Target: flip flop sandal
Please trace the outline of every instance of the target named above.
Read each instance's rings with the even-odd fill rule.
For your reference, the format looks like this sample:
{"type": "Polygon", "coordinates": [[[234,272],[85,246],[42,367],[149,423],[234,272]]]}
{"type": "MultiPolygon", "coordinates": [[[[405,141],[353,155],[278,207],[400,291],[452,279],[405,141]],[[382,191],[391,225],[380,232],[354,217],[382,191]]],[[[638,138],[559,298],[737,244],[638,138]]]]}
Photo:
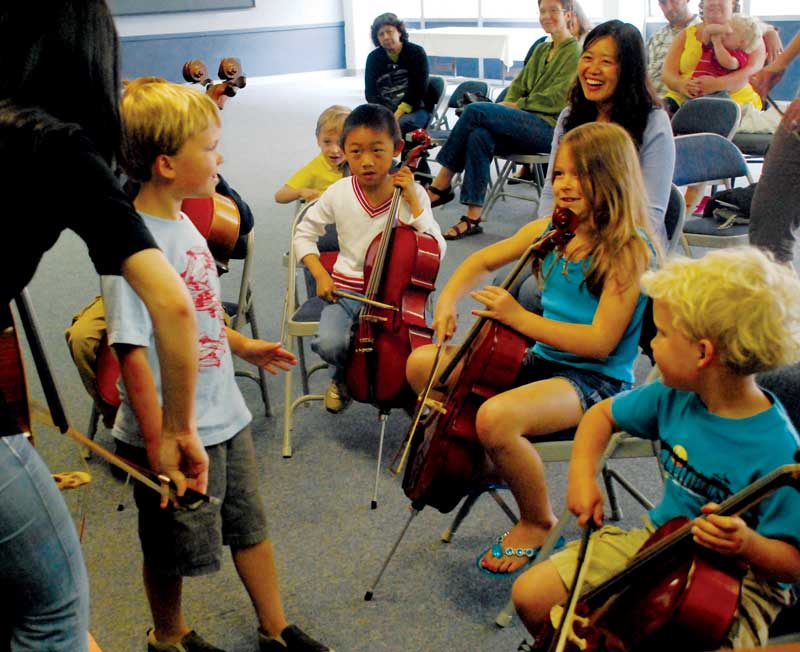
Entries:
{"type": "Polygon", "coordinates": [[[427,189],[437,196],[437,198],[431,202],[431,209],[448,203],[456,197],[451,185],[444,189],[439,189],[430,184],[427,189]]]}
{"type": "MultiPolygon", "coordinates": [[[[496,542],[488,549],[482,552],[476,559],[476,565],[479,571],[487,575],[495,577],[511,576],[526,566],[529,562],[537,557],[541,550],[541,546],[536,547],[522,548],[503,547],[503,541],[510,532],[507,531],[499,536],[496,542]],[[482,561],[488,551],[491,551],[493,557],[500,560],[503,556],[516,557],[526,557],[528,561],[513,572],[496,572],[484,567],[482,561]]],[[[563,536],[560,536],[553,549],[553,552],[559,550],[565,546],[566,542],[563,536]]]]}
{"type": "Polygon", "coordinates": [[[88,472],[75,471],[73,472],[66,472],[53,474],[52,476],[58,487],[62,491],[79,487],[90,482],[92,478],[88,472]]]}
{"type": "Polygon", "coordinates": [[[459,221],[459,222],[452,226],[443,236],[447,240],[458,240],[468,236],[475,235],[483,233],[483,229],[480,224],[481,220],[477,218],[477,220],[462,216],[459,221]],[[462,222],[466,224],[467,228],[463,230],[459,230],[459,224],[462,222]],[[456,235],[452,235],[448,232],[451,230],[455,231],[456,235]]]}

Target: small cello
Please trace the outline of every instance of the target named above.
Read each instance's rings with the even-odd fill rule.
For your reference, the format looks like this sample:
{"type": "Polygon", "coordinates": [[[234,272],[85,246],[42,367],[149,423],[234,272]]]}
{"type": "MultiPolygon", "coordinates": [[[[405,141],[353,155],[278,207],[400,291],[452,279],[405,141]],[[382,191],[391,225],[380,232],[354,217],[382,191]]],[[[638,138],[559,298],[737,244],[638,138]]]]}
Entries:
{"type": "MultiPolygon", "coordinates": [[[[438,361],[444,346],[439,347],[426,391],[418,400],[417,410],[406,440],[398,466],[392,470],[399,474],[406,457],[411,457],[403,481],[403,488],[408,498],[418,505],[429,505],[444,513],[451,511],[485,474],[486,465],[485,452],[477,440],[475,420],[480,405],[487,399],[511,387],[520,369],[526,349],[531,345],[528,339],[504,325],[483,316],[476,321],[437,382],[440,386],[445,384],[463,358],[464,363],[444,402],[432,401],[427,397],[438,374],[438,361]],[[421,423],[421,415],[425,408],[431,409],[427,419],[421,423]],[[424,430],[424,437],[419,436],[419,430],[424,430]]],[[[521,257],[501,285],[506,290],[512,286],[532,258],[542,259],[556,247],[565,245],[574,235],[578,217],[569,209],[557,209],[552,216],[553,228],[538,238],[521,257]]]]}
{"type": "Polygon", "coordinates": [[[193,198],[185,198],[181,205],[181,209],[192,221],[203,237],[207,240],[209,248],[219,269],[223,272],[228,272],[228,264],[239,237],[241,218],[238,208],[234,200],[216,191],[211,197],[193,198]]]}
{"type": "MultiPolygon", "coordinates": [[[[745,570],[738,561],[695,544],[692,537],[692,520],[678,516],[657,529],[623,571],[583,595],[576,609],[577,616],[567,637],[567,650],[594,652],[645,652],[665,650],[704,650],[717,649],[732,625],[740,599],[741,580],[745,570]]],[[[782,486],[789,485],[800,491],[800,464],[787,464],[775,470],[724,501],[714,514],[732,516],[744,513],[782,486]]],[[[560,607],[554,607],[550,618],[535,635],[533,650],[544,652],[551,649],[561,613],[560,607]]],[[[800,450],[794,457],[800,462],[800,450]]]]}
{"type": "MultiPolygon", "coordinates": [[[[432,342],[432,331],[426,323],[425,308],[428,296],[434,290],[440,262],[439,247],[435,237],[398,222],[402,188],[395,188],[384,230],[375,237],[368,248],[364,262],[365,297],[349,296],[364,303],[355,325],[351,356],[344,376],[351,396],[358,401],[376,404],[382,411],[409,404],[414,399],[405,376],[406,361],[414,348],[432,342]]],[[[409,152],[405,164],[414,171],[422,153],[432,145],[427,133],[422,129],[414,131],[411,138],[419,144],[409,152]]]]}

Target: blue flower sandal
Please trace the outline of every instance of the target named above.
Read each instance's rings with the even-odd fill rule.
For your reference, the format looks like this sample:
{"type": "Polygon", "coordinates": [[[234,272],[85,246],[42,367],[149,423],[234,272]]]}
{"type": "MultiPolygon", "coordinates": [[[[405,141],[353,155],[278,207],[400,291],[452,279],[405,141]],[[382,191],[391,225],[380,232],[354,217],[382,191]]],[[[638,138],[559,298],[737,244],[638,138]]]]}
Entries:
{"type": "MultiPolygon", "coordinates": [[[[503,541],[510,531],[507,531],[499,536],[496,542],[492,545],[490,549],[483,551],[476,559],[476,565],[479,571],[487,575],[494,577],[500,577],[513,575],[528,564],[532,560],[536,558],[541,550],[541,546],[537,547],[521,548],[503,547],[503,541]],[[492,557],[499,559],[504,556],[515,557],[524,557],[529,560],[517,569],[510,572],[495,572],[482,566],[482,561],[488,551],[491,551],[492,557]]],[[[553,552],[559,550],[565,546],[566,540],[561,535],[553,548],[553,552]]]]}

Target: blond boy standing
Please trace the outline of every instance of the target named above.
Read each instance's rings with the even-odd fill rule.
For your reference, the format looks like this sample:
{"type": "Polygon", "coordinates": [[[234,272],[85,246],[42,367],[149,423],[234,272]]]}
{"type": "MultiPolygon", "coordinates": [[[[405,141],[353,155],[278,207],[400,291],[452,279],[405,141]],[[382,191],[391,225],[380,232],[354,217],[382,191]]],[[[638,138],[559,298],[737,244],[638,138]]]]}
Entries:
{"type": "MultiPolygon", "coordinates": [[[[212,652],[220,650],[206,642],[186,624],[181,607],[183,577],[211,573],[220,568],[223,544],[231,547],[234,563],[256,611],[259,622],[259,647],[262,652],[323,652],[329,649],[288,624],[283,609],[271,543],[268,537],[265,510],[258,488],[257,466],[249,426],[252,417],[234,381],[232,353],[273,373],[294,363],[294,357],[278,344],[250,339],[224,326],[219,280],[205,240],[179,208],[184,198],[211,196],[217,183],[222,156],[217,150],[222,128],[217,107],[206,95],[150,77],[133,83],[126,90],[121,105],[124,127],[123,162],[129,176],[143,185],[134,203],[164,254],[182,277],[192,297],[199,325],[200,367],[196,396],[197,428],[210,459],[209,495],[222,497],[221,505],[205,504],[195,510],[181,510],[159,504],[153,493],[138,487],[134,490],[139,511],[139,534],[144,558],[143,579],[154,623],[147,636],[148,652],[212,652]]],[[[102,285],[107,314],[109,341],[119,358],[122,375],[121,403],[112,434],[121,444],[120,453],[143,462],[154,459],[160,424],[160,375],[149,318],[142,305],[122,278],[102,277],[102,285]]]]}

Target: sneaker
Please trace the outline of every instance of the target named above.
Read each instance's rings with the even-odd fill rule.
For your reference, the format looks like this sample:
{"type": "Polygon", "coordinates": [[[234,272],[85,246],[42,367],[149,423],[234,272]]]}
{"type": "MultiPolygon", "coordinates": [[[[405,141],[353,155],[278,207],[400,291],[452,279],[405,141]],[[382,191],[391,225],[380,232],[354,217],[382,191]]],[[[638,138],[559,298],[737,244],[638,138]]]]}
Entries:
{"type": "Polygon", "coordinates": [[[278,640],[265,634],[259,629],[259,646],[260,652],[334,652],[334,650],[310,637],[298,627],[295,625],[290,625],[282,631],[280,635],[285,643],[285,645],[278,640]]]}
{"type": "Polygon", "coordinates": [[[341,412],[348,407],[352,400],[347,391],[346,387],[342,384],[334,380],[331,380],[325,392],[324,401],[325,406],[328,412],[336,414],[341,412]]]}
{"type": "Polygon", "coordinates": [[[186,634],[179,642],[170,644],[159,642],[156,638],[154,632],[154,628],[147,629],[147,645],[148,652],[224,652],[224,650],[209,644],[203,639],[193,630],[186,634]]]}

